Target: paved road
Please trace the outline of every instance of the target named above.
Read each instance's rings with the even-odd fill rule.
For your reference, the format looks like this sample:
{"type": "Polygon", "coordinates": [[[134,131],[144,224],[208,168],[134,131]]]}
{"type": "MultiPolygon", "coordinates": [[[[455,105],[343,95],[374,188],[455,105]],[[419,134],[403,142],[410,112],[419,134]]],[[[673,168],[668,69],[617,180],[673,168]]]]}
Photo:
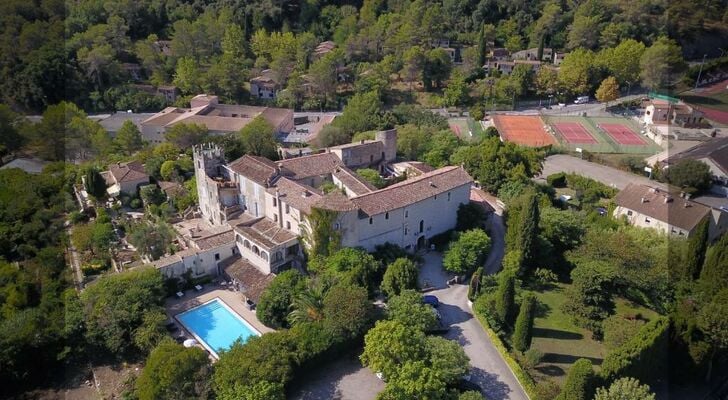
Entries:
{"type": "Polygon", "coordinates": [[[467,295],[468,285],[459,284],[447,286],[446,282],[449,277],[441,268],[441,253],[431,252],[425,255],[425,263],[421,271],[420,281],[426,279],[438,289],[429,293],[438,297],[440,301],[439,310],[442,316],[443,321],[451,326],[446,338],[458,341],[470,359],[472,378],[482,389],[484,395],[490,400],[527,400],[528,398],[508,366],[502,358],[477,320],[468,305],[467,295]]]}
{"type": "Polygon", "coordinates": [[[308,376],[303,379],[299,387],[294,388],[289,399],[294,400],[314,400],[325,399],[348,400],[374,400],[379,392],[384,389],[384,382],[377,378],[369,368],[363,367],[355,355],[349,355],[314,371],[308,376]]]}
{"type": "Polygon", "coordinates": [[[486,274],[496,274],[501,268],[503,259],[505,252],[505,227],[503,217],[503,208],[498,205],[494,197],[486,197],[485,199],[495,211],[489,215],[486,225],[486,229],[491,239],[491,248],[485,263],[484,267],[486,274]]]}
{"type": "Polygon", "coordinates": [[[544,179],[551,174],[560,172],[575,173],[594,179],[603,183],[621,190],[630,183],[636,183],[656,186],[663,189],[667,189],[665,185],[656,181],[648,179],[647,177],[637,175],[610,167],[586,161],[576,157],[565,155],[554,155],[548,157],[545,161],[542,173],[539,179],[544,179]]]}

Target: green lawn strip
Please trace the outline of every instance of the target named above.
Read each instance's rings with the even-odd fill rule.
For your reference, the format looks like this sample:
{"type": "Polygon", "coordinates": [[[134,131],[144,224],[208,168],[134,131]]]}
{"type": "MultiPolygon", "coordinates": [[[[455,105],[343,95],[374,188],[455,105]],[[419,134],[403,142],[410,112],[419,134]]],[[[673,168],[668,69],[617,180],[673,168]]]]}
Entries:
{"type": "Polygon", "coordinates": [[[478,313],[473,308],[473,312],[482,327],[491,340],[494,346],[508,365],[528,397],[531,398],[535,398],[535,382],[531,377],[512,356],[502,341],[494,331],[489,326],[485,318],[478,313]]]}
{"type": "Polygon", "coordinates": [[[573,324],[570,316],[561,310],[562,305],[565,301],[564,290],[569,285],[559,284],[558,286],[550,290],[535,293],[545,312],[538,312],[534,322],[534,332],[532,346],[544,354],[544,360],[535,371],[535,375],[542,379],[553,379],[558,383],[562,383],[571,364],[580,358],[589,358],[594,364],[598,371],[600,362],[606,354],[606,350],[603,344],[591,338],[591,332],[573,324]]]}

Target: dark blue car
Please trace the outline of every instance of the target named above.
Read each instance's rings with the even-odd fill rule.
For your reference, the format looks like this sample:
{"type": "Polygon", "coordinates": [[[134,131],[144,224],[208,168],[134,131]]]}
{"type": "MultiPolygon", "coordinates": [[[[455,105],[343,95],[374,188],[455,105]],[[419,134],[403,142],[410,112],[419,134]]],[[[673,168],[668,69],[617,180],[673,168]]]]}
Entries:
{"type": "Polygon", "coordinates": [[[424,303],[436,308],[439,306],[439,301],[437,297],[432,295],[426,295],[424,296],[423,297],[423,303],[424,303]]]}

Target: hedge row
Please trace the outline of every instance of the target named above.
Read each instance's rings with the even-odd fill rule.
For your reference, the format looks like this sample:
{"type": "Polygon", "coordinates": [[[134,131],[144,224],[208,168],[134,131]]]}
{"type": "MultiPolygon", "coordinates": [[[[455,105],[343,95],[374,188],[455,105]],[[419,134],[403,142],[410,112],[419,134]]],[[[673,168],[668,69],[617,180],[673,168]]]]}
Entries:
{"type": "Polygon", "coordinates": [[[485,317],[483,316],[472,307],[473,313],[497,350],[508,365],[526,394],[530,398],[536,398],[536,385],[532,378],[523,369],[511,355],[505,345],[500,338],[490,327],[485,317]]]}

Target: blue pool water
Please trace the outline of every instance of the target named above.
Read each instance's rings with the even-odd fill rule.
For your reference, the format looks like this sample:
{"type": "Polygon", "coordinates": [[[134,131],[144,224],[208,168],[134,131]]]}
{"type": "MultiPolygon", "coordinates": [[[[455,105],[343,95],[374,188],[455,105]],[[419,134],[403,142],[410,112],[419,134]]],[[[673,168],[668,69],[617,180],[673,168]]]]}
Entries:
{"type": "Polygon", "coordinates": [[[214,352],[216,357],[218,351],[229,349],[234,342],[239,338],[245,343],[251,336],[257,336],[259,333],[237,316],[222,303],[218,298],[209,302],[180,314],[177,317],[182,324],[191,332],[204,342],[203,345],[214,352]]]}

